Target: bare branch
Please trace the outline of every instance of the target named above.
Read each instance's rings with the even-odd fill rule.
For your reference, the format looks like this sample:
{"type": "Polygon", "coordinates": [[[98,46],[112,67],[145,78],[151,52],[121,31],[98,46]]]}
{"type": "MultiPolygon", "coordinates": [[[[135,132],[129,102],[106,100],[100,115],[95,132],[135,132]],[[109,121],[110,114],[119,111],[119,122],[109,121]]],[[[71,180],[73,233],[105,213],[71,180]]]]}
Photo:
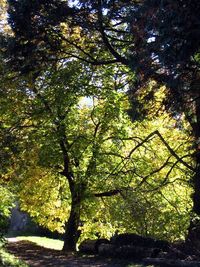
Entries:
{"type": "Polygon", "coordinates": [[[129,61],[125,58],[120,55],[112,46],[109,41],[105,32],[104,26],[103,23],[102,9],[101,4],[101,0],[98,0],[98,20],[100,29],[99,29],[102,36],[103,41],[106,46],[111,53],[118,61],[119,62],[120,62],[125,65],[129,65],[129,61]]]}
{"type": "Polygon", "coordinates": [[[149,174],[147,176],[143,177],[142,181],[139,183],[138,187],[142,186],[144,183],[145,182],[146,182],[149,177],[156,173],[157,173],[167,166],[171,157],[170,155],[168,158],[164,163],[164,164],[157,169],[153,171],[149,174]]]}
{"type": "Polygon", "coordinates": [[[121,193],[121,190],[119,189],[115,189],[117,190],[106,191],[108,192],[96,193],[93,195],[96,197],[109,197],[117,195],[121,193]]]}
{"type": "Polygon", "coordinates": [[[158,135],[158,136],[163,143],[167,148],[171,154],[172,155],[181,163],[186,167],[192,171],[195,172],[195,168],[194,168],[180,158],[176,153],[165,140],[158,130],[154,132],[156,133],[154,134],[158,135]]]}

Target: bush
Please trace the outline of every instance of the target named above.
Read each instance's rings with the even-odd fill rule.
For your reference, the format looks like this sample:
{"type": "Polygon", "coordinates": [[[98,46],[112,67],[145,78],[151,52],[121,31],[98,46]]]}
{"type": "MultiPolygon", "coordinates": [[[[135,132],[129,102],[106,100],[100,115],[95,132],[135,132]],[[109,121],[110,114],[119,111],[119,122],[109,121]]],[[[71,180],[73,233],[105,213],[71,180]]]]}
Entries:
{"type": "Polygon", "coordinates": [[[22,261],[18,259],[17,259],[12,255],[5,251],[5,249],[0,248],[0,266],[3,267],[28,267],[28,265],[22,261]]]}
{"type": "Polygon", "coordinates": [[[3,234],[0,234],[0,250],[3,246],[4,248],[4,246],[6,242],[4,237],[3,234]]]}

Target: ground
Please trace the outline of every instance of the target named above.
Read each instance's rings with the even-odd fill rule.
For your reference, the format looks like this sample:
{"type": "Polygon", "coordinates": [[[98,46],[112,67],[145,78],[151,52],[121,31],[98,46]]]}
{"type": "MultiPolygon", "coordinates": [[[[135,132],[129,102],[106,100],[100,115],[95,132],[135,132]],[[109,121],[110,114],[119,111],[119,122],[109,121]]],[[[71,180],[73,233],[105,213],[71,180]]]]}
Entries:
{"type": "Polygon", "coordinates": [[[7,245],[8,251],[17,257],[25,261],[31,267],[71,267],[116,267],[142,267],[142,265],[128,263],[117,260],[105,259],[94,256],[67,255],[61,251],[42,247],[32,242],[28,241],[22,241],[10,240],[7,245]]]}

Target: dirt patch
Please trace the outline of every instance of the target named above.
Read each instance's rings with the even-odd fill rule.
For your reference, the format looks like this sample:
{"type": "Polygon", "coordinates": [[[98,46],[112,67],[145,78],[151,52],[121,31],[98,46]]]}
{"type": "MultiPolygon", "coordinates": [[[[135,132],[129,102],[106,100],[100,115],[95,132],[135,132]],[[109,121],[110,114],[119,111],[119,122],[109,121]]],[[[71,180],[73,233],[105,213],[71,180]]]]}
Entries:
{"type": "Polygon", "coordinates": [[[97,267],[124,267],[128,264],[120,261],[116,261],[109,259],[105,259],[94,256],[88,256],[68,255],[60,251],[46,248],[39,246],[33,242],[25,241],[20,241],[16,242],[9,242],[7,245],[7,249],[10,253],[23,260],[32,267],[43,267],[47,266],[56,267],[88,267],[92,266],[97,267]]]}

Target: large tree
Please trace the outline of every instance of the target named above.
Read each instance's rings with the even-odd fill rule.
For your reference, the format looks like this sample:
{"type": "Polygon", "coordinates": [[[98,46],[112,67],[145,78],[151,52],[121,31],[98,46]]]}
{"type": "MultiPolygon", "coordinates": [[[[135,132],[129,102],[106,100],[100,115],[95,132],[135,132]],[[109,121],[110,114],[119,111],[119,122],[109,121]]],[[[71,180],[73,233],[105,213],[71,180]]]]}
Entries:
{"type": "MultiPolygon", "coordinates": [[[[135,104],[135,94],[151,79],[157,80],[157,84],[166,84],[168,88],[165,105],[171,111],[175,111],[176,115],[183,111],[190,124],[195,141],[196,151],[195,155],[196,167],[186,166],[195,173],[193,180],[194,191],[193,200],[193,210],[198,216],[200,212],[199,205],[200,201],[199,156],[199,123],[198,58],[199,41],[195,38],[198,31],[194,31],[199,23],[198,17],[199,5],[198,1],[180,1],[175,3],[169,0],[163,1],[120,1],[79,1],[74,5],[69,1],[27,1],[20,2],[10,0],[9,21],[14,32],[14,38],[10,38],[10,45],[8,51],[9,59],[15,70],[24,74],[31,73],[33,79],[38,76],[40,71],[45,68],[46,64],[53,64],[58,60],[69,60],[76,58],[93,65],[110,64],[118,62],[127,66],[136,73],[135,83],[132,87],[132,98],[135,104]]],[[[156,90],[160,86],[154,86],[147,96],[147,100],[152,99],[156,90]]]]}
{"type": "MultiPolygon", "coordinates": [[[[13,83],[5,83],[4,91],[7,95],[4,112],[1,117],[3,125],[19,136],[18,142],[21,146],[17,165],[15,161],[15,172],[13,181],[18,185],[18,189],[24,200],[22,206],[37,218],[38,211],[36,205],[32,204],[33,199],[24,197],[30,192],[36,200],[38,193],[34,193],[34,184],[42,184],[41,189],[45,187],[45,182],[39,177],[46,177],[46,182],[56,186],[51,193],[52,206],[52,210],[45,204],[43,212],[47,218],[50,210],[52,220],[59,220],[63,205],[58,213],[56,210],[59,200],[70,198],[66,203],[71,206],[69,214],[62,214],[66,221],[64,250],[71,251],[76,250],[76,244],[79,237],[79,231],[83,202],[92,194],[97,194],[101,189],[107,191],[111,184],[113,176],[108,173],[113,171],[115,164],[127,156],[121,154],[122,147],[119,143],[127,142],[126,124],[121,123],[127,118],[123,111],[127,104],[124,93],[118,93],[123,87],[126,79],[121,79],[121,73],[125,71],[118,69],[118,74],[113,75],[113,68],[94,70],[76,60],[61,63],[47,69],[36,78],[31,75],[24,77],[16,77],[13,83]],[[90,97],[88,107],[80,103],[81,97],[90,97]],[[27,190],[23,193],[23,187],[27,188],[31,185],[31,191],[27,190]],[[62,181],[61,176],[65,177],[67,184],[62,181]],[[101,184],[101,178],[106,176],[105,181],[101,184]],[[58,193],[58,188],[66,194],[58,193]],[[25,178],[27,182],[23,184],[25,178]],[[58,198],[55,194],[59,194],[58,198]]],[[[0,98],[3,105],[4,98],[0,98]]]]}
{"type": "MultiPolygon", "coordinates": [[[[129,107],[127,97],[123,90],[127,88],[127,81],[129,77],[126,72],[126,68],[119,66],[96,68],[91,68],[86,64],[76,60],[63,62],[48,68],[35,78],[31,76],[21,76],[9,79],[12,72],[6,78],[4,74],[4,92],[8,98],[0,98],[4,110],[1,115],[2,125],[17,137],[18,153],[17,158],[13,156],[12,173],[7,173],[12,179],[18,192],[22,208],[27,211],[41,224],[53,230],[65,230],[64,250],[71,251],[75,250],[81,227],[84,231],[92,225],[97,225],[97,220],[105,223],[106,219],[114,225],[110,232],[121,225],[128,225],[124,217],[123,222],[117,222],[121,205],[127,207],[127,214],[130,221],[134,202],[139,200],[136,211],[140,214],[140,207],[146,208],[145,217],[134,218],[131,228],[139,233],[155,235],[159,237],[175,238],[175,233],[162,235],[157,228],[153,225],[153,216],[146,210],[157,210],[160,221],[168,218],[171,210],[171,217],[178,210],[181,215],[187,211],[174,199],[174,193],[169,197],[163,195],[167,190],[175,185],[183,190],[181,198],[187,202],[187,193],[190,189],[183,187],[188,184],[184,174],[187,164],[186,151],[189,143],[182,146],[177,139],[177,145],[170,138],[170,147],[161,134],[167,137],[174,127],[172,122],[167,118],[169,128],[158,131],[158,125],[147,121],[142,124],[131,124],[125,111],[129,107]],[[107,211],[101,212],[102,202],[100,205],[95,199],[109,198],[107,211]],[[155,204],[158,199],[167,207],[165,212],[155,204]],[[141,223],[144,219],[152,223],[146,226],[144,231],[141,223]],[[147,194],[152,198],[151,202],[146,198],[147,194]],[[158,147],[161,151],[157,157],[158,147]],[[118,207],[116,200],[120,203],[118,207]],[[98,215],[94,214],[98,210],[98,215]]],[[[186,136],[181,134],[180,129],[174,129],[174,136],[182,138],[187,142],[186,136]]],[[[187,214],[173,229],[177,229],[187,221],[187,214]]],[[[163,96],[161,89],[161,96],[157,98],[158,104],[163,96]]],[[[183,235],[184,226],[177,235],[183,235]]],[[[1,135],[2,140],[6,142],[6,135],[1,135]]],[[[170,227],[167,222],[166,229],[170,227]]],[[[100,231],[97,227],[95,231],[100,231]]]]}

